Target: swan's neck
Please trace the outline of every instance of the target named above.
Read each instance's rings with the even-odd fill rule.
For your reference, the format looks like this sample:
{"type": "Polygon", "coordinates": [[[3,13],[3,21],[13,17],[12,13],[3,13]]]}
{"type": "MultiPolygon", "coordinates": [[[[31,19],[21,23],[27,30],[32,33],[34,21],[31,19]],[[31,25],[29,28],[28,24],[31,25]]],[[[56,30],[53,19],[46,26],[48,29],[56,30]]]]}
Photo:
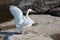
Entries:
{"type": "Polygon", "coordinates": [[[28,9],[26,16],[27,19],[30,19],[28,15],[30,11],[28,9]]]}

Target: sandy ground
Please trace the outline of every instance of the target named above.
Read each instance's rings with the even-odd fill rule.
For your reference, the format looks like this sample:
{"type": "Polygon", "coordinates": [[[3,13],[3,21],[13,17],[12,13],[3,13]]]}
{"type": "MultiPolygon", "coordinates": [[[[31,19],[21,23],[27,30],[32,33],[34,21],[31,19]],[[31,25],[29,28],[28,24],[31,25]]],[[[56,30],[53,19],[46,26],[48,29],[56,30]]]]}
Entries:
{"type": "Polygon", "coordinates": [[[30,27],[24,27],[22,30],[23,33],[19,35],[13,35],[8,37],[9,40],[55,40],[60,40],[60,22],[60,17],[56,17],[48,15],[30,15],[31,18],[37,23],[39,23],[37,25],[30,27]],[[57,36],[53,36],[51,39],[51,35],[53,35],[56,34],[59,36],[59,38],[57,39],[57,36]],[[58,35],[58,34],[59,34],[59,35],[58,35]]]}

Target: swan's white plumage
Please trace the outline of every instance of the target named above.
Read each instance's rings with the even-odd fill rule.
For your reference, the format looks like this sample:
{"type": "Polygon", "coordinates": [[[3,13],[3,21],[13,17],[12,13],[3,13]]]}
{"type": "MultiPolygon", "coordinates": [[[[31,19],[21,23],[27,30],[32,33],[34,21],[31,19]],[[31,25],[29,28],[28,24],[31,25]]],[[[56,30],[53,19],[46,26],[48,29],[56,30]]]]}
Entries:
{"type": "Polygon", "coordinates": [[[15,20],[16,26],[17,28],[18,26],[17,25],[19,25],[23,23],[25,21],[21,18],[23,17],[22,11],[18,8],[16,7],[18,6],[10,6],[10,8],[9,8],[11,13],[14,17],[14,22],[15,20]]]}
{"type": "Polygon", "coordinates": [[[27,12],[26,18],[25,15],[24,17],[22,10],[20,9],[16,6],[11,5],[9,9],[12,15],[14,16],[14,20],[17,28],[14,30],[17,31],[15,30],[20,31],[24,26],[28,25],[26,26],[33,26],[31,25],[35,22],[30,18],[29,19],[28,13],[32,11],[30,8],[27,12]]]}

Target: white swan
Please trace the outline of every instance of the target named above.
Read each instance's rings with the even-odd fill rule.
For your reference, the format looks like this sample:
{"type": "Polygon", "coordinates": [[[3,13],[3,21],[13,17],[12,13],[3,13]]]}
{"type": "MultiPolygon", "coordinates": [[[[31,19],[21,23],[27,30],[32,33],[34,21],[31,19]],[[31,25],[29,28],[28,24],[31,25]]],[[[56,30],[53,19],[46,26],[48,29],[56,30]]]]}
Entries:
{"type": "Polygon", "coordinates": [[[28,26],[32,26],[32,24],[36,23],[28,16],[29,12],[35,12],[31,9],[28,9],[26,16],[27,17],[24,16],[22,10],[21,12],[21,8],[20,10],[17,6],[10,5],[12,6],[8,6],[11,7],[9,9],[11,13],[14,17],[15,24],[17,28],[16,27],[15,31],[20,32],[23,27],[27,25],[28,26]]]}

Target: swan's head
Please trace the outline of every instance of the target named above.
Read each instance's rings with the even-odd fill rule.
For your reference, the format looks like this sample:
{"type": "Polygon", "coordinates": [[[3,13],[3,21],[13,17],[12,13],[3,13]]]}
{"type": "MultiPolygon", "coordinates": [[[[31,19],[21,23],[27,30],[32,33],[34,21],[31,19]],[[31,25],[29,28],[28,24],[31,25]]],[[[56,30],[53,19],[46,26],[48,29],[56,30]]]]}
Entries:
{"type": "Polygon", "coordinates": [[[30,9],[27,10],[30,12],[36,12],[34,10],[30,9]]]}

